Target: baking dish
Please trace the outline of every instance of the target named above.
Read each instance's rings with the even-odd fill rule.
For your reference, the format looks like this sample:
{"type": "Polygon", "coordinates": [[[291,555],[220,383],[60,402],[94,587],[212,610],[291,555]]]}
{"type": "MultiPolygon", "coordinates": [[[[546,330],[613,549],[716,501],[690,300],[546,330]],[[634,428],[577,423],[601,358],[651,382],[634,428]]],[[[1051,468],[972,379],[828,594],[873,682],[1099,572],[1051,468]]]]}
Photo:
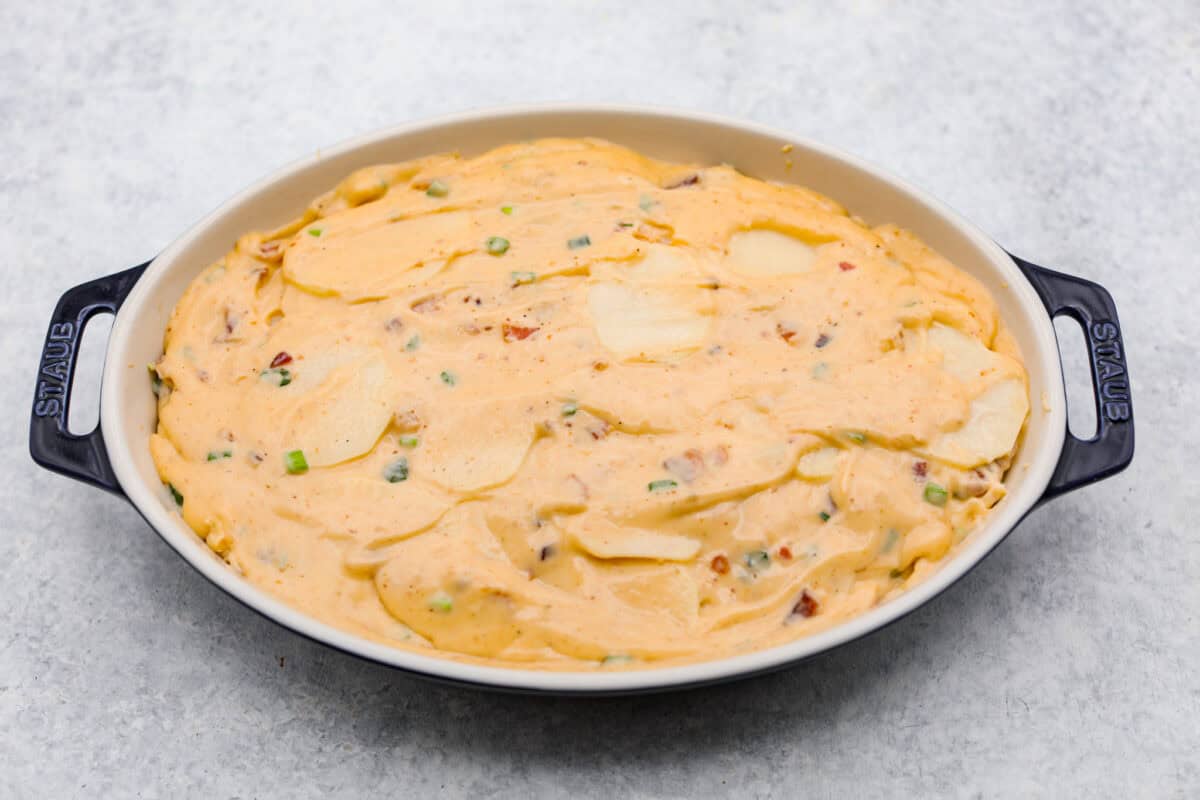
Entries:
{"type": "Polygon", "coordinates": [[[247,605],[296,632],[355,655],[432,678],[517,691],[575,694],[633,693],[699,685],[755,674],[794,663],[879,629],[932,599],[978,563],[1036,506],[1054,496],[1118,472],[1132,460],[1134,438],[1132,407],[1119,322],[1111,296],[1097,284],[1039,267],[1008,254],[974,226],[926,194],[876,168],[824,146],[760,126],[687,112],[608,106],[557,106],[483,111],[405,126],[358,138],[294,164],[246,189],[206,217],[150,262],[77,286],[62,296],[53,314],[43,348],[32,412],[30,446],[33,459],[42,466],[126,497],[167,543],[204,576],[247,605]],[[869,223],[893,222],[906,228],[988,286],[1019,346],[1029,373],[1032,413],[1006,483],[1010,492],[986,520],[928,579],[887,603],[824,632],[761,651],[696,664],[623,671],[549,672],[464,663],[388,647],[320,623],[249,584],[221,561],[168,507],[149,452],[148,438],[155,426],[155,405],[144,366],[158,357],[168,316],[191,279],[245,231],[271,228],[298,215],[310,199],[359,167],[451,150],[474,154],[504,143],[543,136],[598,136],[665,160],[732,164],[753,177],[799,183],[836,199],[869,223]],[[1097,431],[1091,439],[1079,439],[1067,431],[1065,390],[1052,318],[1064,313],[1083,326],[1090,357],[1097,410],[1097,431]],[[71,435],[66,424],[78,343],[90,318],[104,312],[116,314],[102,375],[100,425],[89,434],[71,435]]]}

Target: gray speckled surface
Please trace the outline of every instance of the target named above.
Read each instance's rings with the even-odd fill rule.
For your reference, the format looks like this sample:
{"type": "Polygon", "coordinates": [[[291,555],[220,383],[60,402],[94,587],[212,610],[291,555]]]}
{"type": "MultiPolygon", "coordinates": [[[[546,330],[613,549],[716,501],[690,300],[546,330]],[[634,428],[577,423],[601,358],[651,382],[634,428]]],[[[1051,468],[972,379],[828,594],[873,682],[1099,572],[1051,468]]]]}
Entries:
{"type": "Polygon", "coordinates": [[[8,4],[0,53],[0,292],[0,352],[17,377],[0,385],[0,504],[5,509],[0,540],[0,797],[210,796],[214,797],[479,796],[1105,796],[1194,797],[1200,794],[1200,562],[1196,347],[1200,236],[1200,7],[1192,0],[1147,4],[985,3],[960,5],[747,3],[737,15],[715,3],[440,3],[162,3],[8,4]],[[1140,457],[1125,474],[1039,509],[980,568],[934,603],[884,632],[785,673],[719,688],[669,696],[584,702],[498,696],[422,683],[310,644],[247,611],[196,575],[120,500],[33,468],[24,434],[37,355],[50,307],[67,286],[145,259],[236,189],[295,157],[359,132],[436,113],[491,104],[561,99],[663,103],[742,116],[831,142],[886,166],[937,194],[1018,253],[1108,285],[1121,308],[1136,397],[1140,457]]]}

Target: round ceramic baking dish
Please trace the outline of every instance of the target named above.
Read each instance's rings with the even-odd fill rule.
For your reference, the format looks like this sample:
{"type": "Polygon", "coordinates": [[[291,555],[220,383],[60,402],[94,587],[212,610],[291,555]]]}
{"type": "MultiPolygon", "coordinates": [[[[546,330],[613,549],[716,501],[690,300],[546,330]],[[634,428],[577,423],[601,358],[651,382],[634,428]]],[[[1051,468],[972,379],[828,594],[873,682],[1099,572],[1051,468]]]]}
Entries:
{"type": "Polygon", "coordinates": [[[296,632],[349,653],[429,678],[507,690],[567,694],[635,693],[701,685],[760,673],[795,663],[882,628],[931,600],[980,562],[1033,508],[1054,496],[1118,472],[1131,461],[1135,439],[1121,330],[1110,294],[1096,284],[1038,267],[1008,254],[972,224],[930,196],[879,169],[829,147],[756,125],[696,113],[627,107],[562,106],[483,111],[407,125],[358,138],[291,165],[239,193],[184,234],[152,261],[75,287],[64,294],[52,315],[36,382],[30,441],[32,457],[42,466],[126,497],[163,539],[204,576],[249,607],[296,632]],[[359,167],[453,150],[469,155],[512,141],[546,136],[601,137],[665,160],[731,164],[753,177],[801,184],[831,196],[871,224],[890,222],[904,226],[989,288],[1019,345],[1029,373],[1032,412],[1007,480],[1009,492],[988,518],[929,578],[897,598],[825,632],[765,650],[695,664],[628,671],[549,672],[462,663],[374,643],[319,622],[252,586],[217,558],[167,505],[147,446],[157,411],[144,366],[158,358],[168,317],[190,281],[245,231],[272,228],[300,214],[310,200],[359,167]],[[1085,441],[1068,433],[1063,377],[1052,318],[1062,313],[1074,317],[1084,329],[1091,362],[1098,421],[1096,435],[1085,441]],[[78,342],[90,317],[105,312],[115,314],[102,376],[100,424],[91,434],[70,434],[66,422],[78,342]]]}

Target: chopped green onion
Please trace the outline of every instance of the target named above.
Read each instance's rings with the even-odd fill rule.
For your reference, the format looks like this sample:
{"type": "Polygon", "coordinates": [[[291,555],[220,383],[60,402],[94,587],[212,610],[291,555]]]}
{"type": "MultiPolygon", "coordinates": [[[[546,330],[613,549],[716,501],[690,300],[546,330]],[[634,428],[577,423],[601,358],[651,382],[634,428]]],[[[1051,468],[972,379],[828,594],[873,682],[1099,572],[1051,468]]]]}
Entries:
{"type": "Polygon", "coordinates": [[[302,474],[308,471],[309,466],[302,450],[295,450],[287,452],[284,457],[286,470],[290,474],[302,474]]]}
{"type": "Polygon", "coordinates": [[[812,370],[812,377],[818,380],[824,378],[828,373],[828,365],[824,362],[820,362],[815,365],[812,370]]]}
{"type": "Polygon", "coordinates": [[[825,511],[821,511],[818,515],[823,522],[827,522],[831,517],[830,513],[825,511]]]}
{"type": "Polygon", "coordinates": [[[453,599],[446,592],[438,592],[428,598],[428,605],[431,610],[440,613],[449,613],[453,608],[453,599]]]}
{"type": "Polygon", "coordinates": [[[401,436],[399,439],[399,444],[404,447],[409,448],[416,448],[419,444],[419,438],[414,436],[401,436]]]}
{"type": "Polygon", "coordinates": [[[308,234],[313,237],[320,237],[323,232],[321,228],[311,228],[307,230],[308,234]]]}
{"type": "Polygon", "coordinates": [[[270,368],[260,372],[260,379],[264,379],[282,388],[290,384],[292,379],[290,370],[286,368],[270,368]]]}
{"type": "Polygon", "coordinates": [[[562,405],[562,416],[567,417],[574,416],[578,410],[578,404],[574,401],[568,401],[562,405]]]}
{"type": "Polygon", "coordinates": [[[448,371],[442,371],[440,374],[440,378],[443,383],[448,386],[455,386],[457,381],[456,376],[452,373],[448,371]]]}
{"type": "Polygon", "coordinates": [[[182,507],[184,501],[184,497],[173,484],[167,483],[166,485],[177,506],[182,507]]]}
{"type": "Polygon", "coordinates": [[[233,454],[231,450],[226,450],[222,451],[210,451],[207,455],[207,461],[213,461],[231,458],[233,454]]]}
{"type": "Polygon", "coordinates": [[[858,432],[848,432],[844,435],[849,439],[859,444],[865,443],[866,439],[865,434],[858,432]]]}
{"type": "Polygon", "coordinates": [[[656,202],[650,195],[642,195],[639,202],[639,207],[644,211],[649,211],[652,206],[656,204],[656,202]]]}
{"type": "Polygon", "coordinates": [[[619,221],[617,225],[621,228],[630,228],[634,227],[634,222],[619,221]]]}
{"type": "Polygon", "coordinates": [[[764,550],[756,550],[747,552],[744,556],[744,560],[747,567],[752,570],[758,570],[766,568],[770,562],[770,555],[764,550]]]}
{"type": "Polygon", "coordinates": [[[886,553],[891,551],[897,543],[900,534],[894,529],[890,529],[881,548],[881,552],[886,553]]]}
{"type": "Polygon", "coordinates": [[[511,216],[513,213],[513,207],[508,205],[502,206],[500,210],[503,214],[511,216]]]}
{"type": "Polygon", "coordinates": [[[923,494],[924,500],[933,505],[940,507],[945,506],[948,498],[947,490],[935,483],[930,482],[925,485],[923,494]]]}
{"type": "Polygon", "coordinates": [[[407,458],[400,457],[387,465],[383,472],[383,477],[390,483],[395,483],[402,482],[408,479],[409,475],[409,464],[407,458]]]}
{"type": "Polygon", "coordinates": [[[405,345],[405,350],[411,352],[417,350],[422,342],[419,334],[412,336],[405,345]]]}
{"type": "Polygon", "coordinates": [[[648,490],[651,492],[656,492],[669,491],[677,488],[678,484],[675,480],[669,479],[661,479],[659,480],[651,481],[648,485],[648,490]]]}
{"type": "Polygon", "coordinates": [[[567,245],[569,249],[577,249],[589,246],[591,245],[590,235],[584,234],[568,240],[567,245]]]}
{"type": "Polygon", "coordinates": [[[530,284],[534,282],[537,276],[535,272],[510,272],[514,288],[516,286],[530,284]]]}
{"type": "Polygon", "coordinates": [[[624,654],[609,654],[602,659],[601,663],[606,665],[611,664],[622,664],[629,663],[633,660],[631,656],[624,654]]]}
{"type": "Polygon", "coordinates": [[[486,248],[488,253],[498,256],[504,254],[509,249],[510,243],[506,238],[494,236],[488,238],[486,242],[486,248]]]}
{"type": "Polygon", "coordinates": [[[430,183],[426,191],[426,195],[432,197],[445,197],[449,192],[449,186],[441,180],[433,180],[430,183]]]}

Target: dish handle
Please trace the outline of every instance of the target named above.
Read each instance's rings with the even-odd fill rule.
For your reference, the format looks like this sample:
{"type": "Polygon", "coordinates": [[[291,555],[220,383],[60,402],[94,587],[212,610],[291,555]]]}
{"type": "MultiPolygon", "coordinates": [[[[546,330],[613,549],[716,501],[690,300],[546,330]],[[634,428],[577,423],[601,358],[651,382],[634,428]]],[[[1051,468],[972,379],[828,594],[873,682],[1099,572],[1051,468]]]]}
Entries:
{"type": "Polygon", "coordinates": [[[69,404],[80,339],[89,321],[99,313],[115,313],[150,262],[76,286],[62,295],[52,315],[42,351],[36,383],[30,425],[30,453],[35,462],[43,467],[117,494],[123,494],[109,461],[99,424],[89,433],[77,435],[70,432],[67,425],[69,404]]]}
{"type": "Polygon", "coordinates": [[[1087,341],[1096,408],[1097,431],[1090,439],[1080,439],[1067,431],[1062,452],[1054,472],[1042,498],[1043,502],[1064,493],[1118,473],[1131,462],[1134,452],[1134,420],[1125,350],[1115,305],[1110,294],[1096,283],[1041,267],[1012,255],[1014,261],[1036,290],[1052,319],[1065,314],[1080,323],[1087,341]]]}

